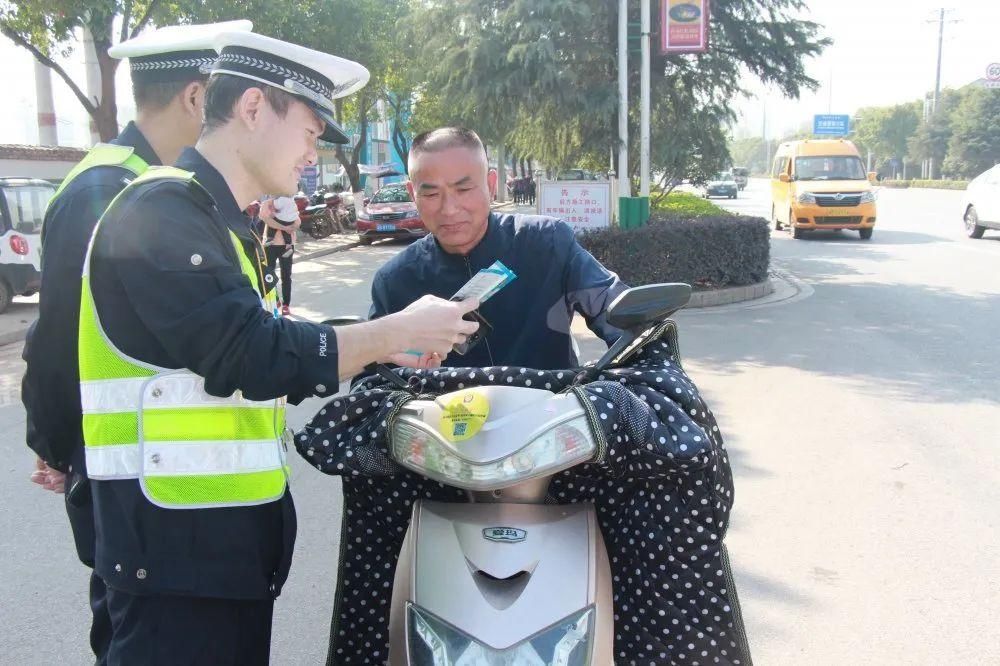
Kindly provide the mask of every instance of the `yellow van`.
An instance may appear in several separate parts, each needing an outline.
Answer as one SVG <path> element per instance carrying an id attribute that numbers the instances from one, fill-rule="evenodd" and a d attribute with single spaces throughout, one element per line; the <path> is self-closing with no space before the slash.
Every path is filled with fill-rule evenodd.
<path id="1" fill-rule="evenodd" d="M 875 193 L 872 184 L 876 178 L 874 173 L 866 174 L 859 152 L 850 140 L 837 139 L 833 140 L 803 140 L 784 143 L 779 146 L 771 171 L 772 205 L 771 220 L 777 230 L 787 226 L 797 240 L 808 230 L 824 229 L 829 230 L 851 229 L 858 230 L 862 239 L 871 239 L 876 219 Z"/>

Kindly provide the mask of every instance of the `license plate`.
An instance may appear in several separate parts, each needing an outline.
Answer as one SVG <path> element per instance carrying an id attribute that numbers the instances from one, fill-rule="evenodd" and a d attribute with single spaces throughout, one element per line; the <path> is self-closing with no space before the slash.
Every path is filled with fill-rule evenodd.
<path id="1" fill-rule="evenodd" d="M 392 232 L 396 231 L 396 224 L 377 224 L 376 231 L 381 232 Z"/>
<path id="2" fill-rule="evenodd" d="M 856 214 L 849 209 L 839 209 L 834 208 L 822 211 L 824 216 L 837 217 L 848 217 Z"/>

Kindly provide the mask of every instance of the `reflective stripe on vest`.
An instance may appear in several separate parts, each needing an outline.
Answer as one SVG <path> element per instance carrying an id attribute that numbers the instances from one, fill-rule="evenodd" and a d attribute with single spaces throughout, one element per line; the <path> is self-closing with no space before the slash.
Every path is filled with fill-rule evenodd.
<path id="1" fill-rule="evenodd" d="M 90 259 L 100 222 L 91 239 L 83 274 L 79 344 L 81 401 L 88 476 L 95 479 L 137 479 L 149 501 L 166 508 L 193 508 L 254 505 L 273 501 L 284 495 L 287 475 L 282 437 L 286 425 L 283 401 L 254 401 L 245 399 L 239 391 L 225 398 L 206 393 L 203 378 L 189 371 L 158 367 L 127 356 L 107 338 L 95 309 L 89 277 Z M 199 188 L 191 173 L 169 167 L 152 167 L 134 181 L 136 185 L 156 179 L 179 179 Z M 258 275 L 237 237 L 230 232 L 241 270 L 256 288 Z M 267 309 L 271 306 L 262 298 L 262 306 Z"/>

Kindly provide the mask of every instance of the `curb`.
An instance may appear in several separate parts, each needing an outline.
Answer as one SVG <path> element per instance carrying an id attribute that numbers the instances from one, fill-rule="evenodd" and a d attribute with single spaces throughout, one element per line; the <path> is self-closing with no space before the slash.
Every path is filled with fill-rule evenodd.
<path id="1" fill-rule="evenodd" d="M 775 288 L 770 278 L 762 282 L 750 285 L 712 290 L 694 292 L 686 309 L 711 307 L 739 303 L 765 297 L 774 293 Z"/>
<path id="2" fill-rule="evenodd" d="M 300 261 L 306 261 L 325 256 L 331 254 L 355 248 L 363 245 L 359 240 L 345 244 L 336 246 L 336 247 L 317 250 L 308 254 L 302 254 L 297 256 L 296 259 Z"/>

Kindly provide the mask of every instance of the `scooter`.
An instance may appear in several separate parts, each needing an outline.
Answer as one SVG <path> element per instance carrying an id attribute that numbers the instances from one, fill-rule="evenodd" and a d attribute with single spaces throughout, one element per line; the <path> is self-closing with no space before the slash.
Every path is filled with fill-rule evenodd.
<path id="1" fill-rule="evenodd" d="M 606 666 L 613 663 L 613 603 L 610 565 L 593 504 L 550 505 L 544 503 L 550 480 L 556 474 L 593 459 L 603 441 L 594 435 L 600 428 L 573 392 L 558 394 L 526 387 L 484 386 L 406 402 L 392 424 L 391 448 L 394 459 L 405 468 L 442 483 L 467 490 L 468 504 L 416 501 L 396 568 L 390 612 L 390 666 Z M 638 351 L 668 317 L 688 303 L 691 287 L 683 283 L 632 288 L 618 297 L 608 310 L 608 322 L 626 332 L 596 364 L 580 369 L 575 384 L 587 383 L 609 365 L 621 363 Z M 402 378 L 381 365 L 373 369 L 401 390 L 411 390 Z"/>

